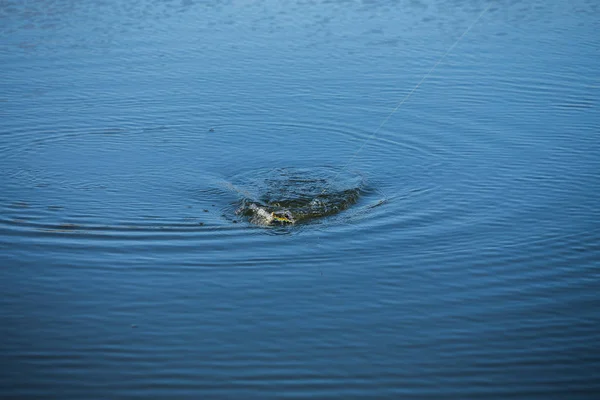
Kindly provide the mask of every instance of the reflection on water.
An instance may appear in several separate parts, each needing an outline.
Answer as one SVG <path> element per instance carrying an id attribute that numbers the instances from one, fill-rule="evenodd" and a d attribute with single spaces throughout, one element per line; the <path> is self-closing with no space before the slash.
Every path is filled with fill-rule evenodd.
<path id="1" fill-rule="evenodd" d="M 451 397 L 593 398 L 599 383 L 597 289 L 600 234 L 599 177 L 598 5 L 594 2 L 496 2 L 380 130 L 376 129 L 490 3 L 482 1 L 309 1 L 305 2 L 83 1 L 0 1 L 0 294 L 0 353 L 7 367 L 0 380 L 0 395 L 9 398 L 278 398 L 285 397 L 348 398 Z M 254 225 L 234 212 L 251 204 L 288 209 L 311 217 L 310 222 L 266 229 Z M 324 190 L 335 202 L 323 200 L 314 219 L 308 204 Z"/>

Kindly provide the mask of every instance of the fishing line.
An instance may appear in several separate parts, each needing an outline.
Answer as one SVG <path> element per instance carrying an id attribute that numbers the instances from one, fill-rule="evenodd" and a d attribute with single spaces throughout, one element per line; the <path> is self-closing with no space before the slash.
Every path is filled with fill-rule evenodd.
<path id="1" fill-rule="evenodd" d="M 491 7 L 492 3 L 490 3 L 478 16 L 474 21 L 462 34 L 447 50 L 430 69 L 421 79 L 417 84 L 396 106 L 383 120 L 375 131 L 366 139 L 363 142 L 356 152 L 348 160 L 337 173 L 330 184 L 324 189 L 320 195 L 324 194 L 329 190 L 331 185 L 342 172 L 351 164 L 370 141 L 375 138 L 381 129 L 391 117 L 411 96 L 432 73 L 436 68 L 468 33 Z"/>

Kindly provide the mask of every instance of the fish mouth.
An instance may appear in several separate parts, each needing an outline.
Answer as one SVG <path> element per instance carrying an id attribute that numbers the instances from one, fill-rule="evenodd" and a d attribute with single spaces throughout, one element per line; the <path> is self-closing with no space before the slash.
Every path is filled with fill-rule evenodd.
<path id="1" fill-rule="evenodd" d="M 286 211 L 277 211 L 271 212 L 271 215 L 274 221 L 285 224 L 293 224 L 296 222 L 295 220 L 289 211 L 285 210 Z"/>
<path id="2" fill-rule="evenodd" d="M 295 224 L 296 220 L 293 215 L 292 212 L 287 209 L 274 209 L 271 207 L 260 205 L 256 203 L 250 203 L 249 205 L 240 207 L 236 212 L 236 214 L 245 215 L 249 217 L 251 222 L 261 225 L 280 225 Z"/>

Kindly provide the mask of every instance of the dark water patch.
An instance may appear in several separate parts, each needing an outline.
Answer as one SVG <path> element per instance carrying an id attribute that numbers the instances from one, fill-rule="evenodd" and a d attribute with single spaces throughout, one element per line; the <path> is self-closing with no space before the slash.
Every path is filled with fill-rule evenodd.
<path id="1" fill-rule="evenodd" d="M 238 174 L 222 184 L 223 188 L 230 192 L 226 195 L 231 199 L 225 205 L 223 215 L 230 221 L 238 221 L 240 217 L 251 223 L 264 227 L 270 226 L 277 229 L 270 231 L 276 233 L 299 233 L 313 226 L 350 223 L 353 219 L 365 218 L 370 210 L 385 203 L 385 198 L 380 190 L 374 188 L 364 175 L 345 170 L 328 167 L 313 167 L 311 168 L 291 168 L 259 169 Z M 302 227 L 305 223 L 309 226 Z"/>
<path id="2" fill-rule="evenodd" d="M 250 221 L 260 225 L 269 225 L 276 223 L 293 224 L 299 222 L 333 215 L 343 211 L 352 206 L 359 198 L 363 184 L 361 176 L 352 176 L 346 171 L 322 168 L 298 169 L 285 168 L 273 170 L 257 170 L 233 178 L 232 188 L 243 196 L 235 213 L 249 217 Z"/>

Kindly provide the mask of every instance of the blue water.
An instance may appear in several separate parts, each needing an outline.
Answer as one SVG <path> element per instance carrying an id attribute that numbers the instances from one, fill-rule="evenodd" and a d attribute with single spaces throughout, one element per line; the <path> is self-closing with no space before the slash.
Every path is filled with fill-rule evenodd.
<path id="1" fill-rule="evenodd" d="M 14 1 L 0 1 L 0 358 L 0 397 L 13 399 L 228 398 L 426 398 L 475 399 L 488 398 L 591 399 L 600 396 L 600 39 L 600 5 L 595 1 L 497 1 L 477 20 L 489 1 L 213 1 Z M 279 168 L 332 169 L 362 176 L 366 188 L 359 202 L 345 212 L 300 225 L 275 229 L 255 225 L 234 213 L 242 195 L 238 180 Z M 448 50 L 448 55 L 396 111 L 391 113 Z"/>

